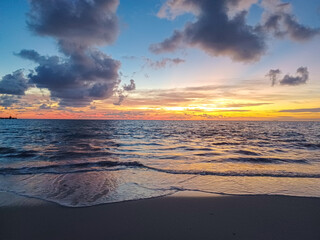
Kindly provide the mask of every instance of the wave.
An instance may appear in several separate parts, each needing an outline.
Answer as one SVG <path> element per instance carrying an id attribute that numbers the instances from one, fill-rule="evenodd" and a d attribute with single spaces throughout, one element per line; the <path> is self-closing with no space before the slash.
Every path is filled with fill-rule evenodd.
<path id="1" fill-rule="evenodd" d="M 106 167 L 110 168 L 119 166 L 130 167 L 134 167 L 141 168 L 146 167 L 142 164 L 137 162 L 128 162 L 106 161 L 100 161 L 98 162 L 75 163 L 73 164 L 59 164 L 43 166 L 32 167 L 10 168 L 0 168 L 0 175 L 19 175 L 42 174 L 56 174 L 75 173 L 95 171 L 99 171 L 100 170 L 95 168 L 100 167 Z M 100 169 L 103 170 L 108 170 L 106 169 Z"/>
<path id="2" fill-rule="evenodd" d="M 301 143 L 297 146 L 300 147 L 301 145 L 301 147 L 313 150 L 316 150 L 320 149 L 320 143 Z"/>
<path id="3" fill-rule="evenodd" d="M 210 144 L 217 146 L 220 146 L 223 145 L 221 146 L 226 145 L 240 145 L 240 143 L 236 142 L 215 142 Z"/>
<path id="4" fill-rule="evenodd" d="M 214 152 L 210 152 L 208 153 L 200 153 L 194 154 L 195 156 L 208 157 L 215 156 L 219 156 L 222 154 Z"/>
<path id="5" fill-rule="evenodd" d="M 141 146 L 163 146 L 163 144 L 151 142 L 150 143 L 144 142 L 140 142 L 136 143 L 122 143 L 118 145 L 123 146 L 127 147 L 126 146 L 130 147 Z"/>
<path id="6" fill-rule="evenodd" d="M 241 157 L 238 157 L 234 158 L 229 158 L 228 161 L 236 162 L 240 162 L 257 163 L 289 163 L 304 164 L 308 164 L 308 161 L 306 160 L 297 159 L 299 160 L 288 159 L 272 158 L 267 158 L 259 157 L 251 158 Z"/>
<path id="7" fill-rule="evenodd" d="M 258 156 L 262 154 L 260 154 L 252 151 L 244 150 L 237 150 L 239 151 L 235 151 L 233 152 L 239 154 L 243 155 Z"/>
<path id="8" fill-rule="evenodd" d="M 19 153 L 6 155 L 5 158 L 31 158 L 39 156 L 35 153 L 37 152 L 31 151 L 23 151 Z"/>
<path id="9" fill-rule="evenodd" d="M 122 155 L 119 153 L 108 151 L 102 151 L 96 150 L 98 151 L 87 152 L 77 151 L 79 152 L 73 151 L 63 151 L 54 153 L 54 155 L 50 155 L 49 154 L 48 159 L 53 160 L 59 160 L 74 159 L 78 158 L 82 159 L 85 158 L 104 157 L 110 157 Z"/>
<path id="10" fill-rule="evenodd" d="M 211 151 L 214 149 L 208 148 L 196 148 L 186 147 L 185 150 L 188 151 Z"/>
<path id="11" fill-rule="evenodd" d="M 0 147 L 0 154 L 5 154 L 16 153 L 17 152 L 14 148 L 6 147 Z"/>
<path id="12" fill-rule="evenodd" d="M 202 176 L 214 176 L 237 177 L 268 177 L 291 178 L 320 178 L 320 173 L 311 173 L 289 172 L 244 172 L 228 171 L 224 172 L 214 171 L 186 170 L 163 169 L 145 165 L 139 162 L 135 161 L 129 162 L 107 161 L 100 161 L 98 162 L 78 163 L 70 164 L 58 165 L 60 164 L 53 165 L 34 167 L 10 168 L 0 168 L 0 175 L 25 175 L 48 174 L 59 174 L 78 173 L 91 172 L 114 171 L 119 171 L 131 168 L 143 169 L 148 170 L 160 172 L 170 174 L 174 174 Z"/>
<path id="13" fill-rule="evenodd" d="M 32 150 L 18 150 L 14 148 L 6 147 L 0 147 L 0 157 L 11 158 L 28 158 L 35 157 L 37 156 L 37 152 Z"/>

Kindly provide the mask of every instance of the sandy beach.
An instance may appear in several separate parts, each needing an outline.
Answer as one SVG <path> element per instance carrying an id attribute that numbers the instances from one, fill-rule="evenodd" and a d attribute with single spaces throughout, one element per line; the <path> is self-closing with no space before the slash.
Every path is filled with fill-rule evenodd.
<path id="1" fill-rule="evenodd" d="M 175 195 L 169 197 L 109 204 L 84 208 L 67 208 L 54 204 L 35 201 L 35 204 L 22 205 L 14 204 L 10 206 L 0 208 L 0 239 L 4 240 L 17 239 L 111 239 L 221 239 L 258 239 L 262 240 L 305 239 L 313 240 L 320 239 L 320 199 L 314 198 L 275 196 L 195 196 Z M 8 197 L 8 194 L 1 193 L 0 197 Z"/>

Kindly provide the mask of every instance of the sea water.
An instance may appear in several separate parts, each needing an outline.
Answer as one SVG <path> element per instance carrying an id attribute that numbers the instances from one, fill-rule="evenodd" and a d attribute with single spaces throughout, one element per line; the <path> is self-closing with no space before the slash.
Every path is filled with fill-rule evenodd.
<path id="1" fill-rule="evenodd" d="M 254 194 L 305 196 L 320 197 L 320 122 L 251 122 L 207 121 L 153 121 L 109 120 L 18 120 L 0 120 L 0 191 L 41 199 L 72 207 L 90 206 L 99 204 L 164 196 L 183 191 L 194 191 L 226 195 L 247 195 Z"/>

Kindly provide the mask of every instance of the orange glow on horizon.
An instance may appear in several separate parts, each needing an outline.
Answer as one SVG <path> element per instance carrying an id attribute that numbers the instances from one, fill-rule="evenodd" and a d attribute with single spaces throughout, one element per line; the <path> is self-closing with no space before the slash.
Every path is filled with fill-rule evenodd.
<path id="1" fill-rule="evenodd" d="M 8 108 L 0 107 L 0 117 L 7 117 L 12 116 L 21 119 L 81 119 L 148 120 L 229 120 L 235 121 L 274 120 L 284 120 L 288 121 L 303 120 L 309 120 L 320 121 L 320 112 L 318 108 L 319 99 L 318 95 L 304 95 L 297 98 L 294 91 L 291 97 L 282 98 L 282 92 L 270 93 L 260 93 L 261 89 L 255 90 L 255 95 L 234 90 L 232 94 L 228 92 L 224 93 L 216 92 L 215 88 L 211 86 L 205 86 L 192 91 L 187 88 L 183 89 L 141 90 L 134 93 L 127 98 L 121 106 L 115 106 L 116 96 L 106 100 L 93 101 L 90 106 L 78 107 L 60 107 L 58 102 L 51 101 L 48 92 L 34 89 L 21 98 L 20 107 L 18 104 Z M 28 103 L 37 101 L 39 103 L 32 105 Z M 305 113 L 302 109 L 306 109 Z"/>

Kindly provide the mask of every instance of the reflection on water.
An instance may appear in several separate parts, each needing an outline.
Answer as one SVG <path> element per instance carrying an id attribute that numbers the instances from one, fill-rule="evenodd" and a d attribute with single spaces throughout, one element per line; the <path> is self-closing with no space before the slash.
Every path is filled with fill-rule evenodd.
<path id="1" fill-rule="evenodd" d="M 68 206 L 85 206 L 103 203 L 152 197 L 170 194 L 177 191 L 190 190 L 232 194 L 282 194 L 320 197 L 320 137 L 319 133 L 320 123 L 316 122 L 228 122 L 194 121 L 85 121 L 63 120 L 0 120 L 0 190 L 13 192 L 56 202 Z"/>

